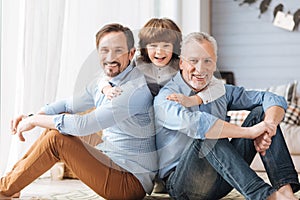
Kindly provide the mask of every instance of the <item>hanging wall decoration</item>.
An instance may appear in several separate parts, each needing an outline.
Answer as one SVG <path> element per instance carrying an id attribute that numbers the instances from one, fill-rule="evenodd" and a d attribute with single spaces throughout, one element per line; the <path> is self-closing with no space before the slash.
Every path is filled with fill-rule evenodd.
<path id="1" fill-rule="evenodd" d="M 284 7 L 283 4 L 279 4 L 274 8 L 273 15 L 273 22 L 276 16 L 278 11 L 281 11 L 282 12 Z"/>
<path id="2" fill-rule="evenodd" d="M 294 14 L 293 19 L 295 23 L 295 25 L 294 30 L 298 28 L 300 21 L 300 9 L 298 9 Z"/>
<path id="3" fill-rule="evenodd" d="M 272 20 L 273 25 L 290 31 L 294 31 L 298 30 L 300 22 L 300 8 L 292 14 L 290 11 L 284 11 L 285 7 L 282 3 L 279 3 L 273 10 L 273 22 Z M 262 18 L 260 17 L 269 10 L 271 9 L 270 6 L 272 0 L 261 0 L 259 6 L 260 14 L 259 12 L 258 18 Z M 240 5 L 238 6 L 242 6 L 245 4 L 251 5 L 257 2 L 257 0 L 244 0 L 238 4 Z M 233 1 L 237 1 L 239 0 L 235 0 Z"/>
<path id="4" fill-rule="evenodd" d="M 260 18 L 263 13 L 267 11 L 269 6 L 271 2 L 271 0 L 264 0 L 260 3 L 260 7 L 258 8 L 260 8 L 260 12 L 259 17 Z"/>
<path id="5" fill-rule="evenodd" d="M 241 6 L 246 3 L 251 4 L 255 3 L 257 1 L 255 0 L 244 0 L 243 2 L 238 5 Z"/>
<path id="6" fill-rule="evenodd" d="M 293 15 L 289 13 L 285 13 L 281 11 L 278 11 L 273 22 L 273 25 L 277 27 L 285 29 L 291 31 L 293 31 L 295 26 L 295 23 L 293 19 Z"/>

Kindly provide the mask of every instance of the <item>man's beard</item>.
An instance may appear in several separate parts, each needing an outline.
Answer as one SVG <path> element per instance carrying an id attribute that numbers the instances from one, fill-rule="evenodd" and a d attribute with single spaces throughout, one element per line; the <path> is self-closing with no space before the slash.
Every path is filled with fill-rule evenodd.
<path id="1" fill-rule="evenodd" d="M 114 77 L 120 74 L 121 72 L 119 67 L 117 71 L 115 71 L 112 69 L 106 69 L 104 70 L 105 74 L 109 77 Z"/>
<path id="2" fill-rule="evenodd" d="M 109 77 L 114 77 L 121 73 L 120 67 L 121 69 L 121 64 L 119 62 L 115 62 L 115 61 L 113 62 L 105 62 L 103 63 L 104 67 L 104 73 Z M 109 66 L 115 66 L 111 68 L 112 67 L 108 67 Z M 108 68 L 106 68 L 107 66 Z"/>
<path id="3" fill-rule="evenodd" d="M 193 89 L 194 90 L 197 92 L 200 92 L 206 88 L 209 84 L 212 78 L 213 77 L 209 77 L 205 79 L 205 83 L 204 83 L 200 85 L 191 81 L 189 84 Z"/>

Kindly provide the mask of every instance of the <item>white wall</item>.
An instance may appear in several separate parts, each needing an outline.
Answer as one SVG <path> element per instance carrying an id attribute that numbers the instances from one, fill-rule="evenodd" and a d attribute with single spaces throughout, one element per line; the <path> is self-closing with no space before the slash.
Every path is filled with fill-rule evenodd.
<path id="1" fill-rule="evenodd" d="M 154 14 L 157 17 L 167 17 L 173 20 L 181 29 L 184 35 L 185 35 L 191 32 L 200 31 L 204 31 L 210 33 L 210 4 L 211 0 L 200 0 L 202 1 L 196 0 L 154 0 L 157 7 L 155 7 Z"/>
<path id="2" fill-rule="evenodd" d="M 245 4 L 239 7 L 239 3 L 243 0 L 236 1 L 230 0 L 212 0 L 212 34 L 217 40 L 219 45 L 218 60 L 218 66 L 220 70 L 233 71 L 234 73 L 237 85 L 241 85 L 247 88 L 265 88 L 273 85 L 284 84 L 296 80 L 300 81 L 300 30 L 292 32 L 273 26 L 272 22 L 273 18 L 273 9 L 280 3 L 284 4 L 286 13 L 289 9 L 293 13 L 300 8 L 300 1 L 288 0 L 273 0 L 270 5 L 269 9 L 258 19 L 260 1 L 252 5 Z"/>

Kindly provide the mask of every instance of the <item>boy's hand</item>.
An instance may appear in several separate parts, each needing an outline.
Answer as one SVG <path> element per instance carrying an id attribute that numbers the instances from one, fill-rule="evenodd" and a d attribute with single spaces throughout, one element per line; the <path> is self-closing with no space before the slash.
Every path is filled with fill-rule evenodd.
<path id="1" fill-rule="evenodd" d="M 190 107 L 202 104 L 203 103 L 201 98 L 200 97 L 196 95 L 192 96 L 189 97 L 182 94 L 173 93 L 173 94 L 167 96 L 167 100 L 169 100 L 177 102 L 186 107 Z"/>
<path id="2" fill-rule="evenodd" d="M 121 95 L 122 91 L 120 87 L 117 87 L 105 86 L 102 91 L 109 100 L 114 99 L 112 98 L 119 96 L 117 95 Z"/>

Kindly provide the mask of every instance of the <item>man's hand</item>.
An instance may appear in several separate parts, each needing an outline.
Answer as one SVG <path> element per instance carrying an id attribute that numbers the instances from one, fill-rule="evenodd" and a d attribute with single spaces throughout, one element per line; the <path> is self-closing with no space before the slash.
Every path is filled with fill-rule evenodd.
<path id="1" fill-rule="evenodd" d="M 27 117 L 28 116 L 21 114 L 23 115 L 20 115 L 11 120 L 11 126 L 10 126 L 12 134 L 16 134 L 17 128 L 17 127 L 19 123 L 23 118 Z"/>
<path id="2" fill-rule="evenodd" d="M 256 151 L 260 153 L 263 157 L 266 153 L 266 150 L 269 149 L 270 146 L 272 142 L 272 140 L 269 134 L 267 133 L 265 133 L 261 135 L 255 139 L 254 140 L 254 144 Z"/>
<path id="3" fill-rule="evenodd" d="M 266 133 L 268 133 L 270 137 L 274 136 L 276 133 L 276 126 L 274 124 L 265 122 L 266 121 L 263 121 L 251 127 L 249 127 L 250 134 L 250 138 L 253 139 L 255 139 L 260 136 Z"/>
<path id="4" fill-rule="evenodd" d="M 271 138 L 276 134 L 277 126 L 277 125 L 273 123 L 269 123 L 265 121 L 260 123 L 265 124 L 268 128 L 266 132 L 254 139 L 254 144 L 256 151 L 260 153 L 263 157 L 265 155 L 267 148 L 268 150 L 272 142 L 272 140 Z"/>
<path id="5" fill-rule="evenodd" d="M 31 117 L 29 117 L 25 115 L 19 115 L 19 116 L 12 120 L 11 122 L 11 126 L 12 134 L 17 134 L 20 140 L 21 141 L 25 141 L 25 137 L 24 139 L 23 134 L 24 131 L 28 131 L 34 128 L 35 127 L 31 122 Z"/>

